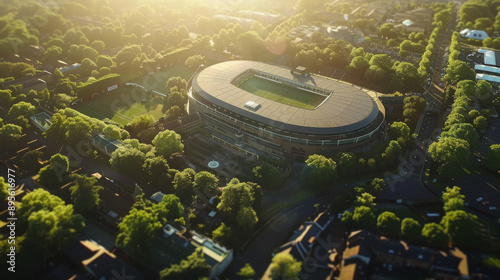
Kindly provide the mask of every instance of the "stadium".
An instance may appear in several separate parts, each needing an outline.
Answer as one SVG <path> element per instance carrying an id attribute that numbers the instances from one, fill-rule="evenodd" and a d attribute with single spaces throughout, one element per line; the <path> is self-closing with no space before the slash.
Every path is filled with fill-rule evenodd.
<path id="1" fill-rule="evenodd" d="M 210 132 L 214 140 L 228 144 L 245 152 L 247 156 L 258 158 L 263 157 L 276 160 L 286 160 L 295 157 L 304 157 L 316 153 L 329 155 L 342 150 L 350 150 L 365 145 L 377 136 L 382 136 L 385 125 L 385 111 L 375 92 L 371 92 L 344 82 L 321 76 L 307 73 L 303 67 L 293 69 L 260 62 L 242 60 L 223 62 L 203 69 L 193 76 L 189 93 L 189 112 L 199 112 L 204 128 Z"/>

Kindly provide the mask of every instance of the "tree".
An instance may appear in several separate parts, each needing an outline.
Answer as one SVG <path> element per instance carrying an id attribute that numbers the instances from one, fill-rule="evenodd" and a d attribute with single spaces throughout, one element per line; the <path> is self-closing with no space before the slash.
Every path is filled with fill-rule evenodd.
<path id="1" fill-rule="evenodd" d="M 185 65 L 191 68 L 197 66 L 201 65 L 201 64 L 205 63 L 205 57 L 201 55 L 195 55 L 187 58 L 185 62 Z"/>
<path id="2" fill-rule="evenodd" d="M 12 124 L 5 124 L 7 125 L 3 125 L 0 129 L 0 143 L 1 149 L 6 150 L 7 150 L 15 145 L 17 141 L 21 138 L 22 134 L 22 129 L 20 126 Z"/>
<path id="3" fill-rule="evenodd" d="M 160 280 L 178 280 L 197 279 L 201 279 L 208 278 L 211 268 L 205 261 L 204 254 L 202 248 L 198 248 L 186 259 L 182 260 L 179 264 L 174 264 L 167 268 L 163 269 L 160 273 Z"/>
<path id="4" fill-rule="evenodd" d="M 298 276 L 301 270 L 301 263 L 293 258 L 293 256 L 288 253 L 277 253 L 273 258 L 270 267 L 270 276 L 273 280 L 290 279 L 298 279 Z"/>
<path id="5" fill-rule="evenodd" d="M 310 155 L 306 161 L 306 164 L 303 169 L 300 176 L 300 180 L 302 185 L 307 185 L 311 187 L 319 187 L 325 185 L 323 184 L 334 182 L 338 177 L 336 167 L 336 163 L 332 159 L 328 159 L 323 156 L 319 155 Z"/>
<path id="6" fill-rule="evenodd" d="M 460 187 L 455 186 L 452 188 L 446 187 L 446 189 L 443 193 L 442 195 L 442 199 L 444 204 L 444 211 L 446 212 L 458 210 L 462 210 L 464 206 L 464 201 L 465 197 L 464 195 L 460 193 L 461 189 Z"/>
<path id="7" fill-rule="evenodd" d="M 467 63 L 460 60 L 454 60 L 449 63 L 444 78 L 445 81 L 453 85 L 456 85 L 459 81 L 468 80 L 475 80 L 475 73 L 473 69 Z"/>
<path id="8" fill-rule="evenodd" d="M 32 105 L 33 104 L 26 102 L 22 101 L 12 105 L 12 106 L 8 112 L 8 116 L 12 119 L 14 119 L 20 116 L 26 117 L 27 118 L 35 113 L 36 113 L 36 107 Z"/>
<path id="9" fill-rule="evenodd" d="M 476 130 L 471 124 L 467 123 L 458 123 L 451 125 L 448 131 L 444 131 L 441 135 L 442 138 L 447 137 L 452 137 L 465 140 L 469 143 L 470 147 L 473 151 L 478 151 L 480 145 L 479 140 L 479 136 L 476 131 Z"/>
<path id="10" fill-rule="evenodd" d="M 246 263 L 240 270 L 237 274 L 239 276 L 244 279 L 249 279 L 255 276 L 255 272 L 254 270 L 249 263 Z"/>
<path id="11" fill-rule="evenodd" d="M 195 191 L 198 196 L 201 195 L 205 196 L 205 197 L 209 198 L 215 195 L 218 187 L 218 181 L 219 181 L 215 175 L 209 172 L 205 171 L 200 171 L 202 172 L 197 173 L 194 179 L 194 184 L 193 186 Z"/>
<path id="12" fill-rule="evenodd" d="M 441 225 L 434 223 L 429 223 L 425 224 L 422 230 L 422 236 L 426 239 L 428 243 L 433 244 L 443 244 L 448 241 L 448 237 L 445 232 L 443 227 Z"/>
<path id="13" fill-rule="evenodd" d="M 71 195 L 76 210 L 80 212 L 87 212 L 95 208 L 100 205 L 101 201 L 99 193 L 104 188 L 96 184 L 97 182 L 97 178 L 77 174 L 73 174 L 69 176 L 74 182 L 73 186 L 70 187 Z"/>
<path id="14" fill-rule="evenodd" d="M 45 63 L 49 63 L 49 64 L 57 61 L 61 55 L 62 54 L 62 50 L 60 47 L 56 46 L 52 46 L 48 48 L 44 52 L 42 60 Z"/>
<path id="15" fill-rule="evenodd" d="M 360 195 L 359 194 L 356 198 L 356 200 L 354 203 L 355 207 L 365 206 L 373 210 L 375 210 L 376 204 L 374 201 L 375 197 L 370 194 L 365 192 Z"/>
<path id="16" fill-rule="evenodd" d="M 230 226 L 228 226 L 224 223 L 220 223 L 222 224 L 216 229 L 212 232 L 212 236 L 214 240 L 225 245 L 226 245 L 229 243 L 231 236 L 232 231 Z"/>
<path id="17" fill-rule="evenodd" d="M 9 186 L 5 181 L 4 177 L 0 177 L 0 202 L 4 201 L 8 196 L 9 194 Z"/>
<path id="18" fill-rule="evenodd" d="M 170 130 L 166 130 L 158 133 L 154 139 L 153 139 L 152 143 L 155 147 L 159 155 L 161 155 L 167 158 L 174 153 L 178 152 L 183 153 L 184 144 L 182 144 L 180 135 Z"/>
<path id="19" fill-rule="evenodd" d="M 448 212 L 446 214 L 442 219 L 440 223 L 443 228 L 445 233 L 449 236 L 450 240 L 458 245 L 466 246 L 470 246 L 473 242 L 476 236 L 475 232 L 478 227 L 478 220 L 477 216 L 466 212 L 462 210 L 457 210 Z"/>
<path id="20" fill-rule="evenodd" d="M 478 116 L 475 120 L 474 118 L 473 124 L 476 130 L 479 131 L 486 130 L 484 129 L 488 128 L 488 120 L 483 116 Z"/>
<path id="21" fill-rule="evenodd" d="M 451 137 L 445 137 L 447 138 L 442 138 L 437 142 L 433 142 L 429 147 L 429 151 L 433 160 L 438 164 L 438 170 L 441 175 L 447 178 L 455 177 L 463 173 L 463 168 L 468 166 L 471 153 L 469 147 L 469 143 L 464 140 Z"/>
<path id="22" fill-rule="evenodd" d="M 234 178 L 228 184 L 222 191 L 221 200 L 217 207 L 218 210 L 231 221 L 235 221 L 241 208 L 251 207 L 255 200 L 253 188 L 247 183 L 241 183 L 238 179 Z"/>
<path id="23" fill-rule="evenodd" d="M 131 136 L 136 136 L 142 131 L 148 128 L 155 122 L 155 118 L 153 116 L 149 115 L 141 115 L 139 116 L 135 116 L 132 121 L 128 123 L 125 127 L 125 129 L 129 132 Z"/>
<path id="24" fill-rule="evenodd" d="M 401 146 L 398 141 L 391 140 L 385 150 L 383 154 L 382 153 L 382 158 L 385 159 L 385 160 L 387 164 L 391 164 L 395 162 L 398 156 L 401 154 L 402 150 Z"/>
<path id="25" fill-rule="evenodd" d="M 186 80 L 178 76 L 169 78 L 166 84 L 166 88 L 169 90 L 175 87 L 178 89 L 186 89 L 187 85 L 187 84 Z"/>
<path id="26" fill-rule="evenodd" d="M 419 222 L 411 218 L 406 218 L 402 220 L 401 227 L 401 232 L 402 236 L 407 238 L 411 240 L 418 240 L 421 236 L 422 232 L 422 228 Z"/>
<path id="27" fill-rule="evenodd" d="M 118 225 L 119 231 L 116 240 L 116 245 L 126 249 L 135 255 L 141 256 L 144 251 L 153 240 L 155 240 L 162 225 L 154 214 L 144 210 L 131 209 L 128 215 L 123 218 L 122 222 Z"/>
<path id="28" fill-rule="evenodd" d="M 396 68 L 395 67 L 395 72 L 397 76 L 401 78 L 404 85 L 405 92 L 406 91 L 415 91 L 420 89 L 420 86 L 421 78 L 416 67 L 411 63 L 405 62 L 400 62 Z"/>
<path id="29" fill-rule="evenodd" d="M 367 61 L 365 57 L 361 56 L 357 56 L 353 58 L 347 68 L 347 70 L 349 70 L 356 74 L 357 75 L 362 77 L 365 75 L 366 71 L 370 66 L 368 61 Z"/>
<path id="30" fill-rule="evenodd" d="M 153 207 L 156 212 L 162 211 L 166 212 L 164 216 L 165 219 L 159 221 L 163 224 L 167 222 L 167 220 L 174 220 L 179 218 L 182 217 L 182 216 L 184 212 L 184 208 L 181 203 L 179 198 L 176 195 L 172 194 L 168 194 L 163 197 L 162 201 L 158 204 L 156 204 L 156 207 Z"/>
<path id="31" fill-rule="evenodd" d="M 176 172 L 173 182 L 174 187 L 176 191 L 176 195 L 183 201 L 190 201 L 193 193 L 194 183 L 194 179 L 196 174 L 194 170 L 190 168 L 187 168 L 182 171 L 177 173 Z"/>
<path id="32" fill-rule="evenodd" d="M 375 195 L 384 192 L 386 187 L 386 183 L 384 180 L 384 179 L 379 178 L 375 178 L 370 182 L 369 187 L 370 194 Z"/>
<path id="33" fill-rule="evenodd" d="M 256 31 L 247 31 L 237 36 L 237 42 L 240 50 L 243 55 L 249 58 L 255 58 L 262 53 L 265 49 L 264 42 L 263 40 Z"/>
<path id="34" fill-rule="evenodd" d="M 377 221 L 377 226 L 380 231 L 384 234 L 390 235 L 393 236 L 398 236 L 400 231 L 401 225 L 400 218 L 395 215 L 394 213 L 387 211 L 385 211 L 378 216 Z"/>
<path id="35" fill-rule="evenodd" d="M 486 154 L 485 160 L 485 164 L 486 166 L 494 171 L 500 171 L 500 144 L 494 144 L 489 147 L 489 148 Z"/>
<path id="36" fill-rule="evenodd" d="M 141 47 L 138 45 L 134 44 L 132 45 L 128 45 L 123 47 L 117 54 L 114 60 L 115 60 L 117 65 L 121 65 L 123 63 L 128 64 L 132 64 L 135 58 L 139 57 L 141 54 Z"/>
<path id="37" fill-rule="evenodd" d="M 318 56 L 314 50 L 301 50 L 296 54 L 294 59 L 296 64 L 299 65 L 303 66 L 307 68 L 317 68 L 323 65 L 323 63 L 322 59 L 318 57 Z"/>
<path id="38" fill-rule="evenodd" d="M 146 158 L 142 167 L 145 175 L 147 176 L 146 178 L 151 182 L 155 184 L 161 183 L 160 182 L 160 180 L 159 180 L 164 173 L 168 172 L 169 168 L 169 166 L 167 162 L 167 160 L 160 156 L 155 157 L 151 158 Z"/>
<path id="39" fill-rule="evenodd" d="M 17 216 L 19 219 L 20 223 L 24 223 L 28 222 L 28 219 L 31 214 L 36 212 L 42 210 L 52 211 L 55 207 L 65 204 L 63 200 L 57 196 L 51 194 L 47 191 L 41 188 L 38 188 L 23 197 L 21 205 L 18 208 L 16 212 Z"/>
<path id="40" fill-rule="evenodd" d="M 337 167 L 339 175 L 340 176 L 348 176 L 352 175 L 357 172 L 356 171 L 357 158 L 356 157 L 353 153 L 347 152 L 340 152 L 336 155 L 335 160 L 337 163 Z"/>
<path id="41" fill-rule="evenodd" d="M 368 207 L 364 206 L 360 206 L 355 208 L 352 217 L 353 222 L 359 227 L 361 228 L 365 228 L 369 229 L 373 227 L 376 223 L 376 219 L 372 209 Z"/>
<path id="42" fill-rule="evenodd" d="M 256 212 L 250 207 L 241 207 L 238 212 L 236 216 L 236 220 L 239 226 L 244 229 L 246 230 L 250 230 L 251 229 L 257 224 L 258 220 Z"/>
<path id="43" fill-rule="evenodd" d="M 275 167 L 265 162 L 260 165 L 255 167 L 254 167 L 252 171 L 255 179 L 255 182 L 264 187 L 270 189 L 276 189 L 281 186 L 283 180 L 281 172 Z"/>
<path id="44" fill-rule="evenodd" d="M 111 154 L 110 163 L 112 168 L 123 173 L 137 176 L 141 175 L 142 168 L 145 162 L 146 156 L 144 153 L 137 149 L 129 146 L 122 146 L 117 149 Z"/>
<path id="45" fill-rule="evenodd" d="M 28 218 L 28 228 L 25 234 L 26 242 L 30 247 L 34 248 L 44 258 L 52 256 L 67 245 L 69 241 L 76 237 L 78 234 L 85 226 L 84 219 L 81 215 L 73 213 L 73 205 L 58 205 L 51 209 L 41 209 L 30 214 Z"/>

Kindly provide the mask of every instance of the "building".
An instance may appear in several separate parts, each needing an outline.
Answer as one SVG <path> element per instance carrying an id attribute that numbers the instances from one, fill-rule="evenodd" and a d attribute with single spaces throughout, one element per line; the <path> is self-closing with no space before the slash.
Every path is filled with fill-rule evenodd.
<path id="1" fill-rule="evenodd" d="M 349 29 L 348 27 L 344 26 L 340 26 L 334 27 L 335 26 L 330 26 L 326 28 L 326 32 L 325 36 L 332 37 L 338 40 L 343 40 L 354 44 L 363 43 L 365 40 L 363 33 L 359 31 L 355 32 Z"/>
<path id="2" fill-rule="evenodd" d="M 33 76 L 28 76 L 11 81 L 0 84 L 0 89 L 16 89 L 18 93 L 22 93 L 27 94 L 31 89 L 38 91 L 42 90 L 47 88 L 47 83 L 50 83 L 52 80 L 52 74 L 47 71 L 36 72 Z"/>
<path id="3" fill-rule="evenodd" d="M 228 61 L 211 66 L 200 71 L 192 80 L 192 86 L 188 94 L 190 114 L 195 111 L 200 114 L 203 127 L 211 133 L 214 140 L 226 143 L 254 158 L 264 157 L 281 160 L 289 159 L 294 156 L 303 157 L 316 153 L 331 154 L 339 150 L 363 146 L 381 133 L 385 126 L 385 109 L 377 97 L 377 93 L 360 88 L 348 83 L 313 74 L 307 75 L 294 74 L 291 68 L 252 61 Z"/>
<path id="4" fill-rule="evenodd" d="M 484 31 L 480 30 L 476 30 L 464 29 L 465 30 L 460 31 L 460 36 L 464 38 L 469 39 L 483 40 L 489 37 L 489 35 Z"/>
<path id="5" fill-rule="evenodd" d="M 191 230 L 188 230 L 182 226 L 179 230 L 172 225 L 168 224 L 163 227 L 164 237 L 175 246 L 174 252 L 179 258 L 179 254 L 191 255 L 197 248 L 202 248 L 205 258 L 205 262 L 212 268 L 209 276 L 210 280 L 215 278 L 224 272 L 231 263 L 233 259 L 233 249 L 228 249 L 215 242 L 209 238 Z M 183 251 L 180 254 L 179 251 Z"/>
<path id="6" fill-rule="evenodd" d="M 120 141 L 113 139 L 102 134 L 96 134 L 92 139 L 92 144 L 99 150 L 109 156 L 116 150 L 121 146 L 124 144 Z"/>
<path id="7" fill-rule="evenodd" d="M 403 30 L 406 32 L 424 32 L 429 31 L 432 27 L 431 25 L 433 21 L 433 11 L 428 8 L 418 8 L 413 10 L 405 12 L 397 13 L 394 15 L 395 29 L 399 30 Z"/>
<path id="8" fill-rule="evenodd" d="M 411 245 L 402 240 L 380 236 L 365 230 L 359 230 L 351 233 L 348 239 L 342 258 L 339 280 L 360 279 L 470 279 L 469 267 L 467 257 L 467 255 L 457 248 L 452 250 L 442 251 L 435 250 L 430 248 Z"/>

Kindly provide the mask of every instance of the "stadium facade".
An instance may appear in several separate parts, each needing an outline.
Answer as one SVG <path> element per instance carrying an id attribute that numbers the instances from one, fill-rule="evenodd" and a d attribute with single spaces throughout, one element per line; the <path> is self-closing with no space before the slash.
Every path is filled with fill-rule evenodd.
<path id="1" fill-rule="evenodd" d="M 294 69 L 260 62 L 239 60 L 220 63 L 201 70 L 193 77 L 189 94 L 189 113 L 199 112 L 203 127 L 210 132 L 214 139 L 242 150 L 249 156 L 284 160 L 296 156 L 305 157 L 313 153 L 330 154 L 364 145 L 376 137 L 385 136 L 385 111 L 375 92 L 371 92 L 344 82 Z"/>

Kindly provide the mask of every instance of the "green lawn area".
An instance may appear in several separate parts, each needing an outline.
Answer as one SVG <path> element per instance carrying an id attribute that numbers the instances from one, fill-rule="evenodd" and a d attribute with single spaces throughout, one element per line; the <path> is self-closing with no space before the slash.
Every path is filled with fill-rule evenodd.
<path id="1" fill-rule="evenodd" d="M 145 93 L 144 91 L 130 87 L 127 87 L 116 92 L 98 97 L 93 101 L 77 106 L 74 109 L 88 116 L 102 120 L 106 118 L 110 119 L 125 126 L 136 116 L 148 114 L 153 116 L 157 120 L 164 115 L 163 109 L 162 98 L 150 93 Z"/>
<path id="2" fill-rule="evenodd" d="M 297 107 L 311 110 L 316 108 L 325 98 L 324 96 L 281 84 L 276 82 L 267 80 L 256 76 L 252 76 L 241 83 L 238 87 L 253 94 L 284 104 Z"/>
<path id="3" fill-rule="evenodd" d="M 165 71 L 151 73 L 138 78 L 131 78 L 126 75 L 122 75 L 122 81 L 124 82 L 135 83 L 143 86 L 149 90 L 155 90 L 162 93 L 166 93 L 166 87 L 165 85 L 169 78 L 179 76 L 187 80 L 189 79 L 196 69 L 197 68 L 190 68 L 182 64 L 178 64 L 180 65 L 171 66 L 164 69 Z"/>
<path id="4" fill-rule="evenodd" d="M 407 217 L 412 218 L 418 221 L 422 222 L 422 218 L 405 205 L 402 205 L 390 203 L 377 203 L 376 207 L 378 211 L 377 216 L 382 213 L 386 211 L 392 212 L 402 220 Z"/>

